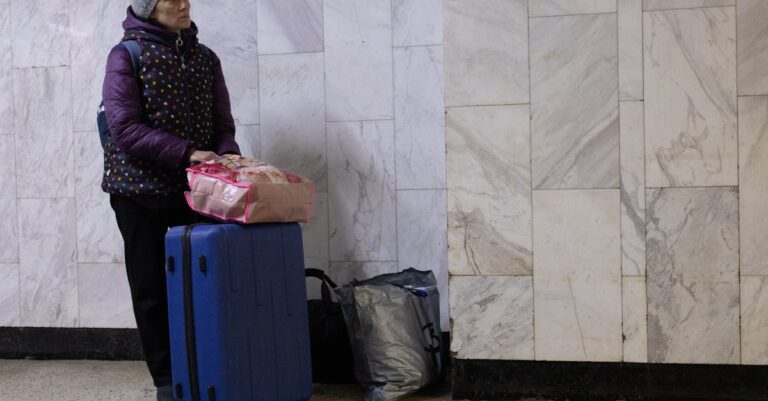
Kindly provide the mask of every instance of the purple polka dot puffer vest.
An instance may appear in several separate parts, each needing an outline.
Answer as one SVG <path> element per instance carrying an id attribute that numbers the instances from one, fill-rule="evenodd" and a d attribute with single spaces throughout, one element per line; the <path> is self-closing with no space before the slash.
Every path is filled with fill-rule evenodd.
<path id="1" fill-rule="evenodd" d="M 188 141 L 187 149 L 214 149 L 216 142 L 214 135 L 213 100 L 213 64 L 215 56 L 195 39 L 192 43 L 169 43 L 140 31 L 126 32 L 123 40 L 136 40 L 141 50 L 139 60 L 137 79 L 140 90 L 143 123 L 149 127 L 178 137 Z M 104 171 L 102 187 L 105 192 L 130 197 L 161 197 L 180 193 L 188 189 L 183 163 L 177 166 L 170 166 L 148 158 L 143 158 L 124 151 L 110 138 L 106 144 L 104 154 Z"/>

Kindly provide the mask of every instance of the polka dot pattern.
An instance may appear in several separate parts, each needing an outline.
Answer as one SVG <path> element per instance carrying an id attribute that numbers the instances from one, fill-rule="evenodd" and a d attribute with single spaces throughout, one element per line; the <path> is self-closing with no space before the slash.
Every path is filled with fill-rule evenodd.
<path id="1" fill-rule="evenodd" d="M 137 41 L 141 50 L 139 60 L 139 77 L 142 87 L 142 103 L 146 125 L 191 141 L 193 148 L 212 151 L 214 145 L 213 104 L 213 57 L 211 51 L 200 44 L 189 45 L 182 59 L 173 47 L 146 39 L 139 32 L 125 35 L 124 40 L 133 39 Z M 106 192 L 126 196 L 162 196 L 179 193 L 189 189 L 184 168 L 169 168 L 155 161 L 139 158 L 122 151 L 110 139 L 105 146 L 104 172 L 102 187 Z"/>

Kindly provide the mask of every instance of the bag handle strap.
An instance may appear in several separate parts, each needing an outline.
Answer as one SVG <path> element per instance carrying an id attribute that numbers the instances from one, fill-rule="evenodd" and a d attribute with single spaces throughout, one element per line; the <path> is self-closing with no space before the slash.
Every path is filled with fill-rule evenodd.
<path id="1" fill-rule="evenodd" d="M 313 277 L 322 280 L 321 289 L 321 296 L 324 303 L 329 304 L 333 304 L 331 294 L 331 288 L 335 289 L 337 286 L 331 279 L 323 270 L 314 268 L 306 268 L 305 271 L 305 277 Z"/>

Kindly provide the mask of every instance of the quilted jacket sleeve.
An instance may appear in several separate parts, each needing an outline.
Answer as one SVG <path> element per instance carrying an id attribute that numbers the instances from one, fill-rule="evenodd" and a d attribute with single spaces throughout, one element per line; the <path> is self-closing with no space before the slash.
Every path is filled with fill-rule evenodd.
<path id="1" fill-rule="evenodd" d="M 161 130 L 152 128 L 145 124 L 142 114 L 142 105 L 140 87 L 136 76 L 133 71 L 132 61 L 128 50 L 120 46 L 116 46 L 109 54 L 102 94 L 107 119 L 113 141 L 122 150 L 134 156 L 159 162 L 170 167 L 179 167 L 186 164 L 186 159 L 189 148 L 189 141 Z"/>

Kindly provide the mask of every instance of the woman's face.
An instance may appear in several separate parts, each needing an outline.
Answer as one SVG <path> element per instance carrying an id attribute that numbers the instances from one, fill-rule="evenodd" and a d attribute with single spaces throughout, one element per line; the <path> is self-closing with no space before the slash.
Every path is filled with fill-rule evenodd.
<path id="1" fill-rule="evenodd" d="M 158 0 L 155 8 L 150 15 L 151 18 L 157 21 L 167 29 L 174 32 L 178 32 L 191 26 L 190 5 L 190 0 Z"/>

